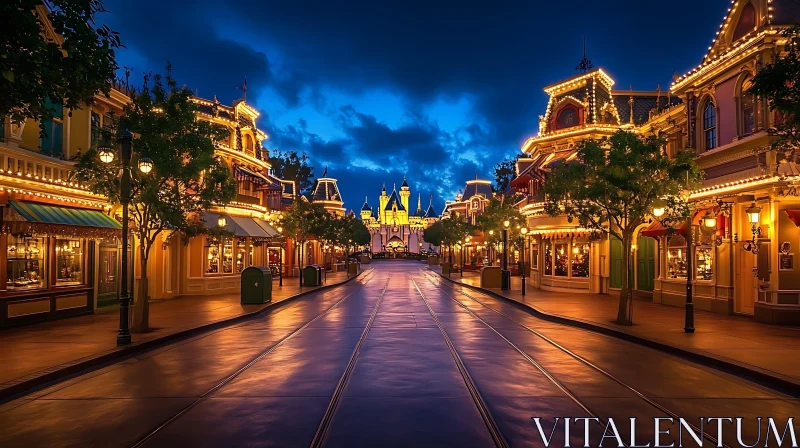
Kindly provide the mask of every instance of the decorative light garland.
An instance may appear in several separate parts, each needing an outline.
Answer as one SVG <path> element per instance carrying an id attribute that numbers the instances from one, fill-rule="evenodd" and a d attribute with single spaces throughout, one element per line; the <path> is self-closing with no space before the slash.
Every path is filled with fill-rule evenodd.
<path id="1" fill-rule="evenodd" d="M 62 179 L 57 179 L 41 177 L 37 175 L 31 175 L 31 173 L 26 173 L 24 176 L 21 171 L 15 172 L 11 170 L 6 170 L 0 169 L 0 175 L 1 175 L 16 179 L 26 179 L 49 183 L 66 188 L 89 192 L 89 188 L 84 185 L 73 182 L 68 182 Z"/>
<path id="2" fill-rule="evenodd" d="M 49 199 L 59 200 L 59 201 L 77 204 L 86 205 L 100 209 L 104 209 L 108 204 L 77 199 L 54 195 L 46 193 L 37 192 L 10 187 L 0 187 L 0 192 L 6 191 L 11 192 L 33 196 Z"/>

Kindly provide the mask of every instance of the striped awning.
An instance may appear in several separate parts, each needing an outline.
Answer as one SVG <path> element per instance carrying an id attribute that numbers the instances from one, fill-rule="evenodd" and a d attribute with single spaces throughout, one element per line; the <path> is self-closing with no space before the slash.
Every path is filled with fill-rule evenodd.
<path id="1" fill-rule="evenodd" d="M 270 238 L 279 237 L 280 233 L 270 224 L 264 220 L 259 218 L 253 218 L 254 221 L 268 234 Z"/>
<path id="2" fill-rule="evenodd" d="M 116 230 L 120 230 L 122 226 L 119 222 L 100 211 L 65 207 L 24 201 L 12 201 L 8 203 L 15 211 L 27 221 L 33 223 L 76 226 Z"/>

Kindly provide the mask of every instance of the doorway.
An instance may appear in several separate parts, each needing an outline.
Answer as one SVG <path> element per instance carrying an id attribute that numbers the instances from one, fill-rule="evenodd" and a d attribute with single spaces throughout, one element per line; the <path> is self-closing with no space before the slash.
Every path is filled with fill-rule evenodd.
<path id="1" fill-rule="evenodd" d="M 649 237 L 639 236 L 637 240 L 637 277 L 636 290 L 651 292 L 654 290 L 655 268 L 655 240 Z"/>
<path id="2" fill-rule="evenodd" d="M 737 254 L 736 287 L 734 291 L 735 299 L 735 309 L 737 313 L 752 315 L 754 312 L 754 304 L 757 298 L 759 281 L 752 271 L 757 267 L 757 256 L 743 249 L 743 245 L 741 243 L 737 245 L 736 256 Z"/>

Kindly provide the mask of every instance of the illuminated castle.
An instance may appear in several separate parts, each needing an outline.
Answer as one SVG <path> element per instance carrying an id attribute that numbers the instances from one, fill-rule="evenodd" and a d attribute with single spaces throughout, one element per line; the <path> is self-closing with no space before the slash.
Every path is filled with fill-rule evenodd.
<path id="1" fill-rule="evenodd" d="M 384 184 L 378 203 L 377 211 L 372 209 L 366 197 L 360 212 L 360 217 L 372 234 L 372 240 L 371 247 L 373 252 L 382 252 L 386 251 L 401 252 L 405 251 L 416 253 L 422 248 L 422 231 L 438 219 L 432 205 L 432 199 L 426 211 L 421 208 L 421 195 L 418 195 L 417 207 L 415 213 L 410 213 L 409 199 L 412 193 L 405 177 L 398 193 L 395 185 L 390 195 L 388 194 Z"/>

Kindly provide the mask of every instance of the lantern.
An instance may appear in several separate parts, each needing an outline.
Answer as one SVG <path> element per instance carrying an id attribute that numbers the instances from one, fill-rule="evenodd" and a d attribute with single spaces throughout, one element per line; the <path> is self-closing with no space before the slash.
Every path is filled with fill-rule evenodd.
<path id="1" fill-rule="evenodd" d="M 106 146 L 102 146 L 97 149 L 99 157 L 102 163 L 108 164 L 113 161 L 115 157 L 115 153 L 113 149 Z"/>
<path id="2" fill-rule="evenodd" d="M 138 167 L 141 173 L 145 174 L 145 175 L 150 173 L 153 169 L 154 165 L 153 161 L 149 158 L 145 157 L 143 157 L 139 160 L 138 164 Z"/>

